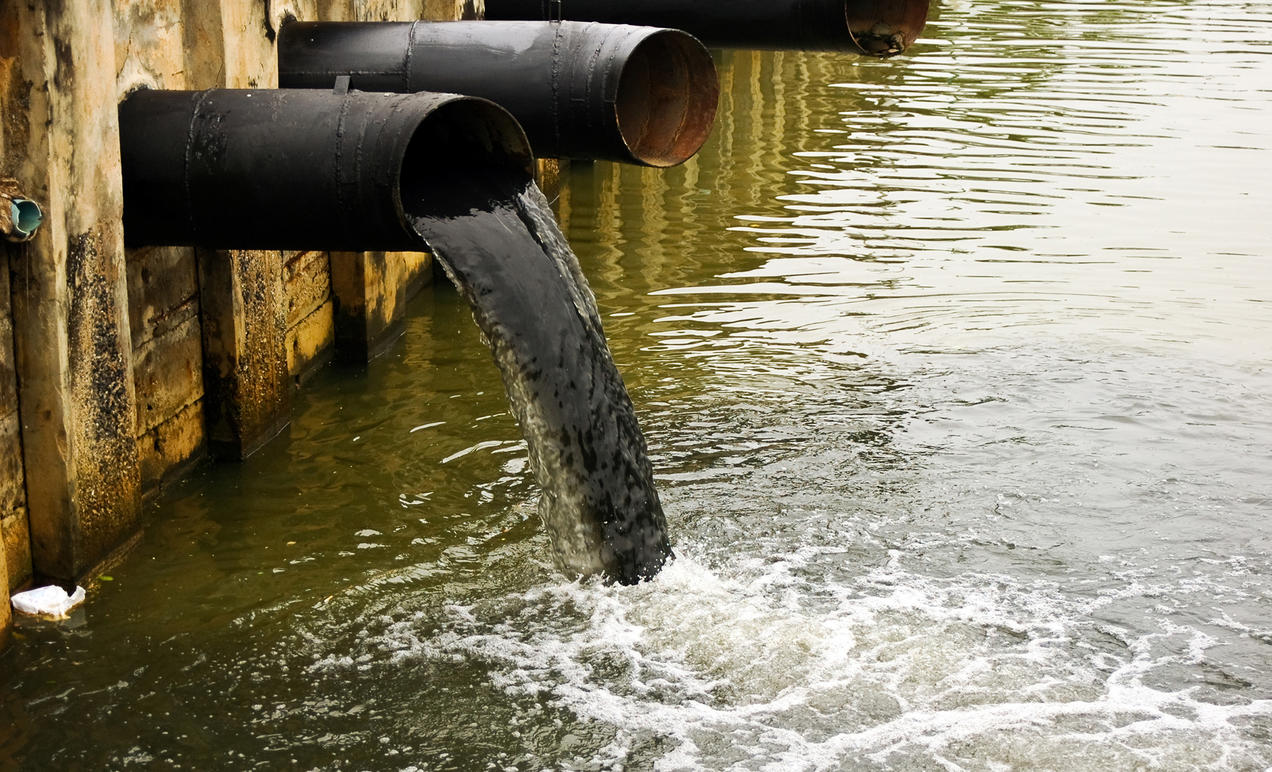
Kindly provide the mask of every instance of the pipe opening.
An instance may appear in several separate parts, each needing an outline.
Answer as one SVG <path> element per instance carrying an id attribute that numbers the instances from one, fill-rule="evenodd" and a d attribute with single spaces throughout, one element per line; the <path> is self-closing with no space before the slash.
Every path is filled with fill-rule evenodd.
<path id="1" fill-rule="evenodd" d="M 34 201 L 27 199 L 13 199 L 11 203 L 11 213 L 16 235 L 23 237 L 30 236 L 42 224 L 43 212 L 39 205 Z"/>
<path id="2" fill-rule="evenodd" d="M 890 56 L 901 53 L 918 38 L 926 23 L 928 12 L 929 0 L 846 0 L 844 7 L 845 22 L 856 46 L 864 53 L 876 56 Z"/>
<path id="3" fill-rule="evenodd" d="M 120 140 L 124 201 L 124 235 L 127 245 L 188 245 L 220 249 L 356 251 L 420 250 L 422 240 L 408 213 L 419 213 L 421 192 L 432 191 L 430 203 L 447 203 L 447 187 L 464 182 L 469 167 L 494 169 L 509 179 L 527 180 L 533 172 L 530 145 L 513 117 L 495 104 L 478 98 L 423 92 L 406 95 L 352 91 L 343 95 L 320 90 L 212 90 L 204 91 L 140 91 L 120 105 Z"/>
<path id="4" fill-rule="evenodd" d="M 419 215 L 451 216 L 465 214 L 490 202 L 473 200 L 466 192 L 489 187 L 478 183 L 497 178 L 503 185 L 523 186 L 534 177 L 534 161 L 528 142 L 520 126 L 508 112 L 491 102 L 477 98 L 463 98 L 441 105 L 422 120 L 415 130 L 403 155 L 398 177 L 398 196 L 409 225 Z"/>
<path id="5" fill-rule="evenodd" d="M 669 167 L 682 163 L 694 155 L 706 141 L 714 122 L 719 90 L 716 70 L 709 53 L 697 40 L 685 33 L 674 30 L 663 30 L 648 37 L 637 45 L 628 59 L 621 74 L 614 108 L 619 130 L 625 144 L 638 161 L 655 167 Z"/>

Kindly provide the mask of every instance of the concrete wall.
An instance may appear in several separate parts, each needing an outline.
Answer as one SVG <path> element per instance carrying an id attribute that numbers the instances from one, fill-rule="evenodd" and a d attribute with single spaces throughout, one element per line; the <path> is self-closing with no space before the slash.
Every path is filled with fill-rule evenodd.
<path id="1" fill-rule="evenodd" d="M 67 578 L 121 543 L 138 528 L 139 471 L 134 431 L 136 409 L 132 380 L 132 351 L 128 327 L 121 217 L 122 211 L 110 3 L 88 1 L 72 3 L 6 3 L 0 7 L 0 41 L 4 126 L 0 176 L 15 178 L 26 195 L 45 206 L 45 223 L 32 242 L 8 249 L 11 309 L 32 564 L 36 571 Z"/>
<path id="2" fill-rule="evenodd" d="M 14 366 L 13 335 L 10 306 L 8 256 L 0 254 L 0 570 L 0 589 L 20 585 L 30 574 L 30 541 L 26 505 L 25 478 L 22 460 L 22 450 L 17 398 L 17 386 Z M 7 610 L 9 604 L 2 602 L 6 595 L 0 598 L 0 606 Z"/>
<path id="3" fill-rule="evenodd" d="M 332 356 L 365 361 L 394 334 L 408 295 L 433 275 L 427 254 L 230 252 L 176 248 L 123 248 L 117 104 L 136 88 L 199 89 L 215 87 L 270 88 L 277 84 L 275 34 L 288 15 L 307 20 L 388 20 L 477 18 L 481 0 L 137 0 L 53 2 L 0 2 L 0 178 L 12 178 L 46 213 L 45 223 L 31 243 L 0 247 L 0 598 L 38 578 L 76 582 L 139 531 L 142 497 L 209 454 L 240 459 L 267 441 L 289 420 L 291 393 L 309 372 Z M 7 603 L 0 603 L 0 635 L 7 626 Z"/>

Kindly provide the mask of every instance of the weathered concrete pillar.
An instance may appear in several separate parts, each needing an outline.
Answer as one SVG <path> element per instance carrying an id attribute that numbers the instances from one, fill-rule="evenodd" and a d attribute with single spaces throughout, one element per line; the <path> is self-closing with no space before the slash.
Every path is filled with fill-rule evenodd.
<path id="1" fill-rule="evenodd" d="M 18 407 L 17 388 L 13 352 L 13 332 L 11 321 L 9 277 L 9 257 L 6 251 L 0 251 L 0 556 L 8 566 L 3 572 L 4 586 L 10 588 L 21 587 L 31 576 L 30 542 L 26 504 L 25 478 L 22 459 L 21 422 Z"/>
<path id="2" fill-rule="evenodd" d="M 57 580 L 75 581 L 137 530 L 139 518 L 139 468 L 134 433 L 135 411 L 121 224 L 122 205 L 116 101 L 112 4 L 106 0 L 83 0 L 73 3 L 5 3 L 2 10 L 7 49 L 16 49 L 16 74 L 10 73 L 8 100 L 18 95 L 20 103 L 6 101 L 4 147 L 7 169 L 45 209 L 45 221 L 34 240 L 10 252 L 12 308 L 33 565 L 35 572 Z"/>
<path id="3" fill-rule="evenodd" d="M 287 300 L 287 339 L 288 369 L 294 383 L 299 384 L 329 361 L 334 349 L 333 299 L 331 289 L 330 260 L 327 252 L 310 251 L 295 253 L 284 265 L 283 282 Z"/>
<path id="4" fill-rule="evenodd" d="M 144 496 L 155 493 L 165 481 L 175 478 L 206 453 L 203 405 L 203 363 L 196 256 L 192 248 L 152 247 L 127 250 L 130 332 L 133 345 L 134 378 L 137 406 L 136 432 Z"/>
<path id="5" fill-rule="evenodd" d="M 208 446 L 219 458 L 244 459 L 279 433 L 290 420 L 292 386 L 288 371 L 286 340 L 287 328 L 286 307 L 282 282 L 283 253 L 275 251 L 256 252 L 199 250 L 198 256 L 203 352 L 204 407 Z"/>
<path id="6" fill-rule="evenodd" d="M 366 362 L 383 351 L 404 329 L 404 315 L 407 302 L 419 289 L 431 280 L 431 256 L 425 253 L 331 253 L 331 281 L 335 310 L 337 357 L 346 362 Z"/>
<path id="7" fill-rule="evenodd" d="M 25 574 L 29 574 L 30 557 L 25 506 L 25 485 L 21 457 L 20 424 L 18 412 L 15 374 L 13 368 L 12 331 L 9 292 L 9 269 L 7 252 L 0 252 L 0 652 L 7 645 L 11 623 L 11 608 L 9 599 L 12 588 L 20 584 Z M 12 548 L 16 559 L 25 561 L 25 570 L 14 571 L 18 576 L 16 581 L 9 566 L 14 560 L 8 556 Z M 21 538 L 10 543 L 9 532 L 20 529 Z"/>
<path id="8" fill-rule="evenodd" d="M 0 653 L 7 646 L 12 619 L 12 612 L 10 600 L 10 587 L 8 579 L 8 569 L 6 564 L 4 551 L 0 549 Z M 0 523 L 0 536 L 3 536 L 3 525 Z"/>
<path id="9" fill-rule="evenodd" d="M 279 433 L 290 420 L 292 389 L 287 366 L 287 301 L 283 284 L 284 255 L 276 251 L 197 251 L 203 356 L 204 408 L 207 444 L 214 455 L 228 459 L 243 459 Z M 281 3 L 207 3 L 200 0 L 185 0 L 185 87 L 272 88 L 278 83 L 272 38 L 281 19 Z"/>

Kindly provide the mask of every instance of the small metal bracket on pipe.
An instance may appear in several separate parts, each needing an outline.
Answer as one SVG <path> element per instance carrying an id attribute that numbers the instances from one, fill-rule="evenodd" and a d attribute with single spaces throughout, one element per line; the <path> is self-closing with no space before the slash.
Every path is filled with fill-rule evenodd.
<path id="1" fill-rule="evenodd" d="M 15 243 L 22 243 L 32 239 L 43 220 L 43 210 L 36 202 L 23 195 L 20 187 L 16 180 L 6 178 L 0 180 L 0 231 L 6 240 Z"/>

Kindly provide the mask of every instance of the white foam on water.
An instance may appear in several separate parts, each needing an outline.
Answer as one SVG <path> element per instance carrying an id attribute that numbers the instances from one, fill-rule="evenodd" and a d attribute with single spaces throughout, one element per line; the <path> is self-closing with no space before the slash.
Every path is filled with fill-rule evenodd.
<path id="1" fill-rule="evenodd" d="M 807 548 L 769 560 L 750 559 L 712 570 L 681 545 L 681 556 L 653 582 L 631 588 L 559 582 L 495 601 L 447 606 L 441 632 L 425 633 L 420 613 L 386 617 L 386 628 L 362 641 L 368 651 L 319 658 L 314 670 L 400 666 L 409 661 L 480 662 L 492 671 L 491 683 L 510 697 L 566 709 L 584 723 L 609 729 L 614 741 L 594 751 L 593 765 L 639 764 L 661 769 L 834 769 L 857 766 L 974 768 L 1031 766 L 1057 769 L 1124 768 L 1262 768 L 1272 761 L 1272 750 L 1261 740 L 1272 726 L 1272 701 L 1234 694 L 1217 701 L 1188 686 L 1162 686 L 1157 674 L 1168 668 L 1197 668 L 1217 641 L 1203 632 L 1162 619 L 1156 631 L 1138 634 L 1099 621 L 1090 614 L 1108 600 L 1068 597 L 1061 587 L 985 575 L 935 580 L 885 564 L 850 586 L 818 588 L 797 580 L 798 568 L 830 551 Z"/>

